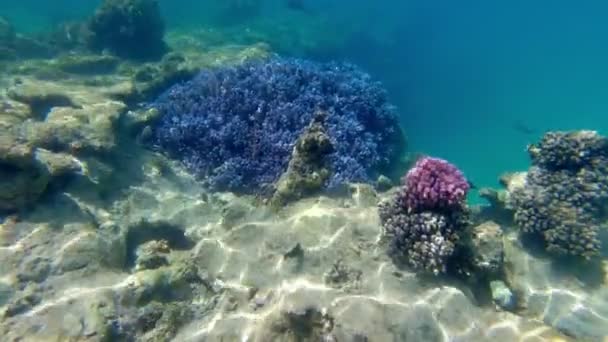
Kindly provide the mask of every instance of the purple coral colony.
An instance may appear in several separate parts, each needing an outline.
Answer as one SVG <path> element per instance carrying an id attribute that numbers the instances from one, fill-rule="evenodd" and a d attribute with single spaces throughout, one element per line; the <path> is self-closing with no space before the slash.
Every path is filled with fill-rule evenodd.
<path id="1" fill-rule="evenodd" d="M 466 195 L 469 189 L 469 184 L 461 171 L 453 165 L 443 159 L 424 157 L 417 161 L 413 168 L 407 172 L 403 180 L 403 186 L 398 193 L 389 200 L 380 204 L 379 213 L 386 235 L 391 238 L 390 254 L 397 257 L 406 257 L 410 265 L 417 270 L 426 271 L 436 274 L 446 272 L 447 261 L 455 253 L 460 236 L 468 223 L 468 216 L 465 203 Z"/>

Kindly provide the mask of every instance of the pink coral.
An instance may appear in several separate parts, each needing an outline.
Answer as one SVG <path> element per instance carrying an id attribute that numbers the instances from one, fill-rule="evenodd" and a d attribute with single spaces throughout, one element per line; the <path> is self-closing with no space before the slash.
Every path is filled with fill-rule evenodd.
<path id="1" fill-rule="evenodd" d="M 469 183 L 462 172 L 455 166 L 443 159 L 428 157 L 423 157 L 417 161 L 413 168 L 408 171 L 402 180 L 405 186 L 403 194 L 404 203 L 410 211 L 414 211 L 443 209 L 449 208 L 463 203 L 470 187 Z"/>

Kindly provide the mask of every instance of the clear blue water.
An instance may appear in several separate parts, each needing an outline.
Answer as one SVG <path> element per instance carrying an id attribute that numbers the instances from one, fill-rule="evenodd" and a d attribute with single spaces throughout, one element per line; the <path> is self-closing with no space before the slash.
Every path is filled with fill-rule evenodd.
<path id="1" fill-rule="evenodd" d="M 197 340 L 250 334 L 257 329 L 297 335 L 283 325 L 289 321 L 302 333 L 319 328 L 349 331 L 359 339 L 368 339 L 358 331 L 370 327 L 370 341 L 385 340 L 393 333 L 397 341 L 481 340 L 543 334 L 542 340 L 567 341 L 550 337 L 558 332 L 587 341 L 608 341 L 606 301 L 608 294 L 608 232 L 604 215 L 592 220 L 588 216 L 604 211 L 597 198 L 604 199 L 601 167 L 583 167 L 578 175 L 592 173 L 583 193 L 560 171 L 548 171 L 537 178 L 562 174 L 549 189 L 560 196 L 552 201 L 544 197 L 546 186 L 529 186 L 516 214 L 522 220 L 511 220 L 503 210 L 485 210 L 471 221 L 494 220 L 472 228 L 456 222 L 479 242 L 455 254 L 454 264 L 480 252 L 480 272 L 466 264 L 461 270 L 475 270 L 465 283 L 444 278 L 411 277 L 413 270 L 385 257 L 379 233 L 408 232 L 397 236 L 417 235 L 426 243 L 401 251 L 404 257 L 427 255 L 426 242 L 432 237 L 431 252 L 445 253 L 445 238 L 427 234 L 446 214 L 444 210 L 414 217 L 399 201 L 391 210 L 393 218 L 378 225 L 377 197 L 359 187 L 351 200 L 303 201 L 274 216 L 258 199 L 223 194 L 210 196 L 196 184 L 135 144 L 131 138 L 146 141 L 148 130 L 140 127 L 153 121 L 152 112 L 129 111 L 118 123 L 124 130 L 108 133 L 111 113 L 96 109 L 122 86 L 127 76 L 157 79 L 160 70 L 171 70 L 176 58 L 142 67 L 137 60 L 119 64 L 118 76 L 55 72 L 46 62 L 5 63 L 3 58 L 19 56 L 0 20 L 0 66 L 5 99 L 11 88 L 27 92 L 12 114 L 12 100 L 0 104 L 0 131 L 8 126 L 22 144 L 53 149 L 55 142 L 46 132 L 62 132 L 61 122 L 75 122 L 66 129 L 66 143 L 58 142 L 57 170 L 66 165 L 67 156 L 73 156 L 85 177 L 49 177 L 49 185 L 41 195 L 28 187 L 46 186 L 45 179 L 30 184 L 27 180 L 38 173 L 48 151 L 39 150 L 32 166 L 16 157 L 0 169 L 0 335 L 26 336 L 53 331 L 94 339 L 103 334 L 148 335 L 131 324 L 155 325 L 162 310 L 162 319 L 150 336 L 192 336 Z M 559 0 L 464 0 L 451 2 L 436 0 L 300 0 L 304 9 L 286 9 L 298 0 L 159 0 L 169 39 L 176 45 L 206 49 L 194 58 L 218 58 L 244 50 L 225 45 L 267 42 L 274 52 L 317 60 L 344 60 L 356 63 L 386 85 L 392 103 L 397 104 L 410 151 L 447 159 L 458 166 L 477 187 L 498 187 L 498 177 L 505 172 L 527 170 L 529 163 L 526 147 L 551 130 L 597 130 L 608 135 L 608 2 L 597 0 L 578 2 Z M 19 32 L 35 39 L 63 22 L 88 18 L 103 0 L 0 0 L 0 18 L 7 18 Z M 601 256 L 590 260 L 565 260 L 542 252 L 542 241 L 529 241 L 523 231 L 543 226 L 538 240 L 553 238 L 572 251 L 600 249 L 595 239 L 596 229 L 601 242 Z M 63 95 L 44 100 L 26 96 L 32 83 L 39 89 L 36 77 L 49 79 L 49 87 L 76 87 L 78 101 L 65 100 Z M 82 108 L 65 108 L 45 117 L 56 104 L 78 107 L 83 93 L 107 83 L 95 96 L 91 121 L 81 116 L 93 107 L 84 98 Z M 330 307 L 329 316 L 308 308 L 308 299 L 316 303 L 310 308 Z M 62 53 L 96 53 L 83 47 Z M 388 311 L 406 319 L 398 322 L 385 315 Z M 595 203 L 580 210 L 579 204 L 588 198 Z M 259 12 L 246 6 L 260 2 Z M 471 203 L 481 202 L 473 191 Z M 89 159 L 88 148 L 96 151 Z"/>
<path id="2" fill-rule="evenodd" d="M 604 1 L 593 0 L 577 3 L 563 0 L 515 1 L 499 1 L 465 0 L 454 2 L 431 0 L 387 1 L 380 3 L 364 1 L 304 1 L 312 13 L 297 16 L 294 26 L 316 25 L 310 18 L 319 15 L 329 18 L 337 31 L 352 30 L 351 42 L 340 49 L 310 52 L 312 59 L 349 59 L 361 65 L 387 84 L 393 101 L 399 106 L 412 149 L 449 159 L 460 166 L 478 186 L 495 186 L 498 175 L 506 171 L 521 169 L 527 166 L 526 144 L 536 140 L 543 131 L 557 129 L 592 129 L 604 132 L 608 131 L 608 42 L 608 27 L 605 16 L 608 6 Z M 60 0 L 52 3 L 32 0 L 23 0 L 17 4 L 6 1 L 0 4 L 0 12 L 11 19 L 21 31 L 41 30 L 62 20 L 86 16 L 99 1 Z M 177 27 L 206 27 L 222 24 L 212 17 L 225 2 L 218 1 L 201 4 L 188 0 L 160 1 L 170 29 Z M 283 21 L 294 13 L 283 10 L 282 1 L 273 0 L 258 17 L 243 19 L 242 28 L 251 27 L 257 21 Z"/>

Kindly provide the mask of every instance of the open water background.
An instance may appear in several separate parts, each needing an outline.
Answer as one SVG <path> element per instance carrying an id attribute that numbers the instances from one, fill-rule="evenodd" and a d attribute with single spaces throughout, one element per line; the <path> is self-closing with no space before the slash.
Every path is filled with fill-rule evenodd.
<path id="1" fill-rule="evenodd" d="M 460 166 L 478 186 L 495 185 L 498 175 L 505 171 L 524 169 L 527 165 L 526 144 L 535 141 L 544 130 L 591 129 L 608 132 L 608 2 L 595 0 L 573 2 L 564 0 L 502 1 L 463 0 L 455 2 L 436 0 L 383 1 L 349 0 L 305 0 L 306 12 L 287 10 L 281 0 L 270 0 L 256 16 L 220 12 L 226 1 L 166 0 L 160 2 L 169 28 L 195 29 L 215 27 L 248 30 L 262 23 L 287 22 L 296 31 L 318 23 L 314 18 L 321 16 L 337 31 L 349 33 L 347 41 L 318 51 L 281 51 L 316 59 L 347 59 L 360 65 L 386 84 L 393 102 L 398 105 L 412 149 L 448 159 Z M 1 0 L 0 15 L 8 17 L 19 30 L 33 32 L 44 30 L 64 20 L 81 18 L 91 13 L 99 1 L 71 0 Z M 327 38 L 320 35 L 306 38 L 312 41 Z"/>

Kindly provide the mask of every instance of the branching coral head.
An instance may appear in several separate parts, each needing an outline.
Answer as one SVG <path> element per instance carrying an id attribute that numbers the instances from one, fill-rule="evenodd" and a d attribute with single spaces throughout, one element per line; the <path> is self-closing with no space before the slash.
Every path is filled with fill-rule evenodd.
<path id="1" fill-rule="evenodd" d="M 403 179 L 404 187 L 405 204 L 409 210 L 415 211 L 441 209 L 453 207 L 463 203 L 470 188 L 469 183 L 462 172 L 454 165 L 442 159 L 430 157 L 423 157 L 417 161 L 413 168 L 409 170 Z"/>

